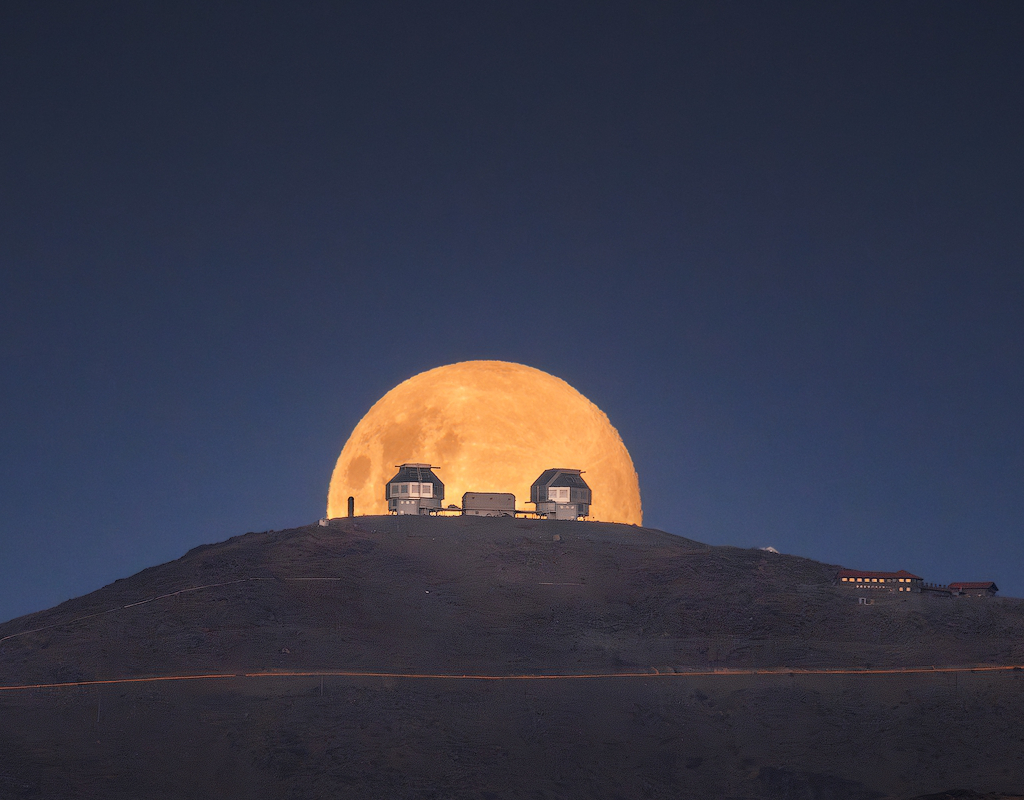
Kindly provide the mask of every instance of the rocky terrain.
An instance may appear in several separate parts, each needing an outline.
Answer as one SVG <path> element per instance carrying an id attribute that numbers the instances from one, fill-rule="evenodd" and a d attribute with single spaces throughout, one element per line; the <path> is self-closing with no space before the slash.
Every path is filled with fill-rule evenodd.
<path id="1" fill-rule="evenodd" d="M 283 531 L 247 534 L 205 547 L 52 609 L 0 624 L 0 685 L 0 699 L 0 797 L 186 798 L 348 797 L 371 798 L 821 798 L 1000 797 L 1024 792 L 1024 679 L 1020 670 L 972 671 L 970 667 L 1024 665 L 1024 601 L 1006 598 L 978 599 L 905 596 L 865 606 L 834 582 L 838 566 L 757 550 L 712 546 L 653 530 L 621 525 L 516 519 L 363 517 Z"/>

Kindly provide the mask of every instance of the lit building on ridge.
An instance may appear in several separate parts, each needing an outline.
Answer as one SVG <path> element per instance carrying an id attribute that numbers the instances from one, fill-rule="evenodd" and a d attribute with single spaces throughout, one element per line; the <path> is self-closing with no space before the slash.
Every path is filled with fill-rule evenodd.
<path id="1" fill-rule="evenodd" d="M 839 585 L 847 588 L 871 592 L 871 591 L 919 593 L 922 591 L 923 579 L 905 570 L 901 570 L 897 572 L 863 571 L 847 569 L 841 569 L 837 577 Z"/>

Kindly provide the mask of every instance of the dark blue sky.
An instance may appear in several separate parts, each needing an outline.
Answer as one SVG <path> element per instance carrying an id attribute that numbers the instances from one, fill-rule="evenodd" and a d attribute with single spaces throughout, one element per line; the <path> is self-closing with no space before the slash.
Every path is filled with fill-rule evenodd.
<path id="1" fill-rule="evenodd" d="M 1024 4 L 928 3 L 260 3 L 8 2 L 0 15 L 0 620 L 35 611 L 232 534 L 306 524 L 323 515 L 331 469 L 350 431 L 376 398 L 414 373 L 462 359 L 491 358 L 525 363 L 563 378 L 605 410 L 634 456 L 648 525 L 716 544 L 764 546 L 857 568 L 908 569 L 933 581 L 996 579 L 1005 594 L 1024 596 Z"/>

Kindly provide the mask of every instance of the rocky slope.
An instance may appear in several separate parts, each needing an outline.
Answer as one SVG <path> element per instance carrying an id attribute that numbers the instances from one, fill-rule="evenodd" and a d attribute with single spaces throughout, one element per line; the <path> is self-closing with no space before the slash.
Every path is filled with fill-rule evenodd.
<path id="1" fill-rule="evenodd" d="M 1024 603 L 1013 599 L 956 600 L 911 596 L 863 607 L 833 582 L 838 567 L 764 551 L 708 546 L 666 533 L 621 525 L 506 519 L 365 517 L 279 532 L 253 533 L 199 549 L 58 607 L 0 625 L 0 683 L 6 686 L 162 676 L 227 675 L 203 680 L 0 690 L 0 798 L 13 797 L 691 797 L 905 797 L 966 786 L 985 792 L 1024 792 L 1024 686 L 1019 671 L 912 674 L 805 674 L 802 670 L 1024 663 Z M 649 674 L 645 677 L 484 680 L 339 675 L 357 673 L 507 676 Z M 740 669 L 781 670 L 771 675 L 732 674 Z M 258 671 L 309 675 L 240 677 Z"/>

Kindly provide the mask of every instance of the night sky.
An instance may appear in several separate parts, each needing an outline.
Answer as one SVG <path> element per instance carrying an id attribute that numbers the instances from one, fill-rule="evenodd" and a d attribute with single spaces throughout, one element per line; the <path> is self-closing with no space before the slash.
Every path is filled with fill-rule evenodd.
<path id="1" fill-rule="evenodd" d="M 416 372 L 466 359 L 524 362 L 564 379 L 603 409 L 621 434 L 639 473 L 646 525 L 714 544 L 765 546 L 853 568 L 912 571 L 929 581 L 996 580 L 1004 595 L 1024 596 L 1024 8 L 1021 2 L 779 3 L 60 3 L 24 1 L 0 5 L 0 620 L 35 611 L 235 534 L 309 524 L 324 514 L 331 470 L 352 428 L 381 395 Z"/>

